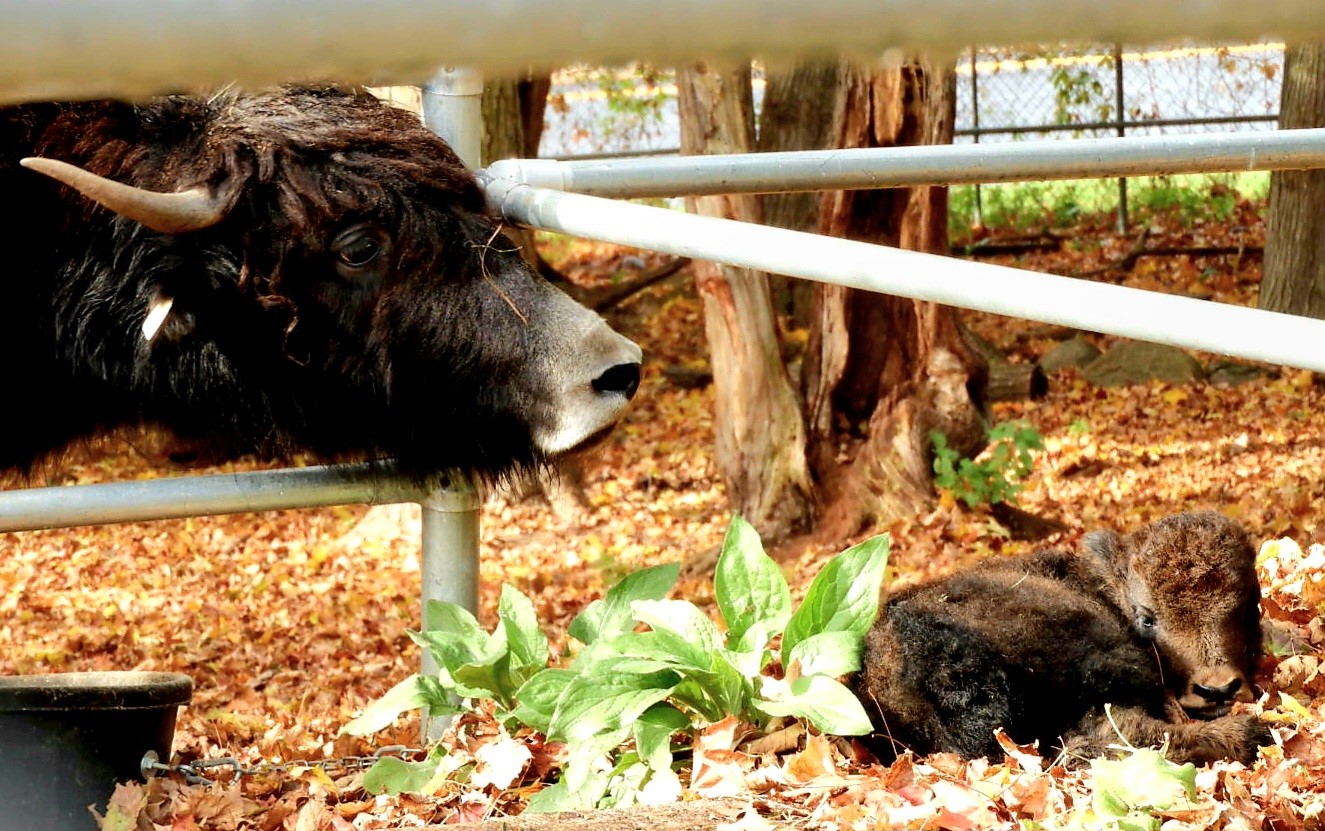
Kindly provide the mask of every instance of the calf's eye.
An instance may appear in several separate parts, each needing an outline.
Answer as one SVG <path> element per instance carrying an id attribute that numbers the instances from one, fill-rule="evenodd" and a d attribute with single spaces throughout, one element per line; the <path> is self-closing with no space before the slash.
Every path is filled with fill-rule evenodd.
<path id="1" fill-rule="evenodd" d="M 1140 608 L 1137 612 L 1135 623 L 1138 633 L 1144 637 L 1153 638 L 1157 635 L 1157 622 L 1154 614 L 1150 609 Z"/>

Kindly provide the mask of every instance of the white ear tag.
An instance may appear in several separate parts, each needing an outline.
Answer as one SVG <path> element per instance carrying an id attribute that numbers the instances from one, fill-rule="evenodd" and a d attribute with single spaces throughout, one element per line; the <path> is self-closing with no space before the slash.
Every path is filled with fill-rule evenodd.
<path id="1" fill-rule="evenodd" d="M 173 298 L 158 295 L 150 304 L 148 313 L 142 325 L 142 331 L 145 341 L 150 345 L 155 339 L 160 329 L 168 317 L 173 306 Z"/>

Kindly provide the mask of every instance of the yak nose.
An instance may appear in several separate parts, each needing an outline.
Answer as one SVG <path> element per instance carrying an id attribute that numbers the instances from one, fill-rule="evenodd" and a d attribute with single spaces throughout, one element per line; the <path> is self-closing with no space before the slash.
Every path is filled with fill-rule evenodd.
<path id="1" fill-rule="evenodd" d="M 600 394 L 619 394 L 628 400 L 632 398 L 638 389 L 640 381 L 640 363 L 638 361 L 617 364 L 611 367 L 594 379 L 591 383 L 593 389 Z"/>
<path id="2" fill-rule="evenodd" d="M 1242 679 L 1234 678 L 1225 684 L 1218 686 L 1209 686 L 1197 683 L 1193 685 L 1193 691 L 1210 703 L 1226 703 L 1232 700 L 1234 695 L 1238 692 L 1242 685 Z"/>

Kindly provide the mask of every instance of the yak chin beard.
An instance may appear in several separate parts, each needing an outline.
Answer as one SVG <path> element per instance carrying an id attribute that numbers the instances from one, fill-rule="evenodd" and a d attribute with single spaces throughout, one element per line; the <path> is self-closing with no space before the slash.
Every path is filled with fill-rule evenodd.
<path id="1" fill-rule="evenodd" d="M 611 401 L 594 402 L 598 405 L 587 412 L 562 413 L 549 428 L 535 430 L 533 438 L 536 447 L 546 458 L 554 458 L 578 449 L 583 449 L 600 443 L 612 430 L 624 412 L 628 400 L 623 396 L 613 396 L 619 399 L 619 403 Z"/>

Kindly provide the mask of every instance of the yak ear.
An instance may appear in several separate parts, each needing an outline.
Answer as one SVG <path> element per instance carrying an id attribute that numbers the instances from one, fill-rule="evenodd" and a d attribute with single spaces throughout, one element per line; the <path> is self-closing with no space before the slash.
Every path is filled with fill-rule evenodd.
<path id="1" fill-rule="evenodd" d="M 149 349 L 162 342 L 178 342 L 193 332 L 195 325 L 193 316 L 179 309 L 175 303 L 175 299 L 158 288 L 147 306 L 147 312 L 141 328 L 144 344 Z"/>

